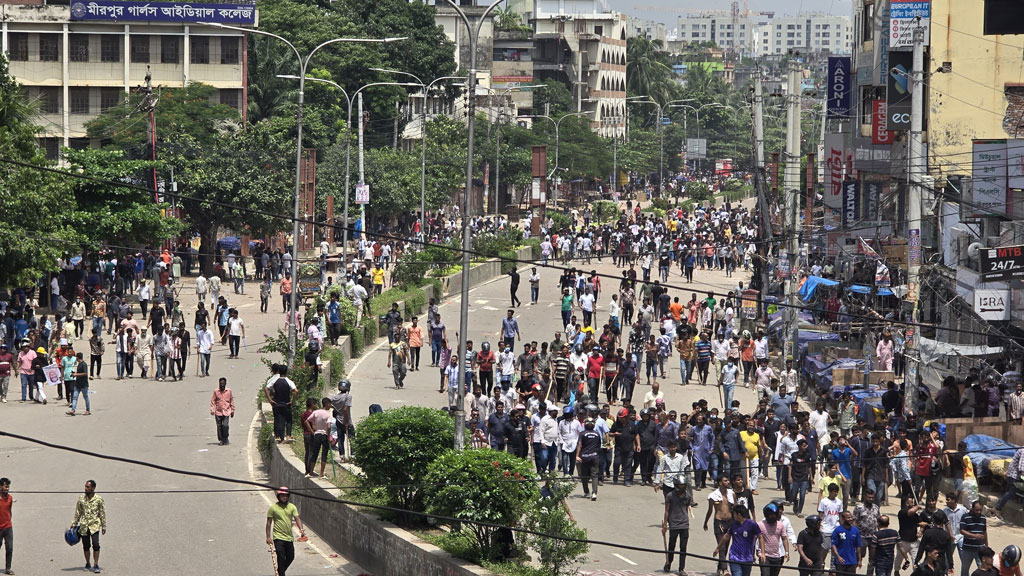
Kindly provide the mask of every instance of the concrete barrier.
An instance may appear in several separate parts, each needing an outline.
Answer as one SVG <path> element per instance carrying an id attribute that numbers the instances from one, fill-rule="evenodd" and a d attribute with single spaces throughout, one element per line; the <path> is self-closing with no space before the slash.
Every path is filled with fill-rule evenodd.
<path id="1" fill-rule="evenodd" d="M 270 482 L 276 486 L 288 486 L 295 495 L 292 500 L 299 510 L 303 522 L 318 534 L 333 550 L 376 576 L 494 576 L 491 572 L 463 560 L 458 559 L 411 533 L 344 503 L 333 504 L 318 500 L 303 498 L 301 493 L 332 500 L 339 497 L 339 490 L 328 482 L 304 477 L 304 464 L 296 458 L 289 447 L 283 451 L 280 444 L 272 443 L 268 469 Z M 262 408 L 262 422 L 267 423 L 270 418 L 270 407 L 265 403 Z"/>
<path id="2" fill-rule="evenodd" d="M 475 286 L 489 280 L 501 276 L 501 259 L 493 259 L 471 266 L 469 273 L 469 287 Z M 442 286 L 446 289 L 445 295 L 459 293 L 462 285 L 462 274 L 460 272 L 455 274 L 447 276 L 442 279 Z M 524 262 L 532 261 L 532 248 L 527 245 L 516 250 L 517 257 L 520 262 L 520 270 L 524 267 Z"/>

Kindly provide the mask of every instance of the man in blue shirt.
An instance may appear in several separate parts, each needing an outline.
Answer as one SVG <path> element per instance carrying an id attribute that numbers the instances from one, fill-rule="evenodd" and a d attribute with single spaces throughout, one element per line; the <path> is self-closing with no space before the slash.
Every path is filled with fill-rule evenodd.
<path id="1" fill-rule="evenodd" d="M 861 549 L 863 545 L 858 527 L 853 526 L 853 517 L 851 512 L 845 511 L 840 514 L 840 524 L 833 532 L 831 538 L 831 549 L 836 565 L 836 572 L 840 575 L 854 575 L 861 565 Z"/>
<path id="2" fill-rule="evenodd" d="M 511 348 L 514 345 L 517 338 L 521 340 L 518 323 L 516 319 L 513 317 L 514 311 L 509 308 L 506 318 L 502 320 L 502 326 L 501 330 L 504 343 Z"/>
<path id="3" fill-rule="evenodd" d="M 852 459 L 853 453 L 845 437 L 840 436 L 838 442 L 838 447 L 831 449 L 831 455 L 832 461 L 838 465 L 840 474 L 847 480 L 841 484 L 844 506 L 848 503 L 849 493 L 849 486 L 852 475 Z"/>
<path id="4" fill-rule="evenodd" d="M 329 326 L 329 337 L 332 345 L 337 345 L 337 341 L 340 334 L 341 326 L 339 297 L 337 292 L 333 292 L 330 297 L 330 301 L 327 305 L 328 320 Z"/>

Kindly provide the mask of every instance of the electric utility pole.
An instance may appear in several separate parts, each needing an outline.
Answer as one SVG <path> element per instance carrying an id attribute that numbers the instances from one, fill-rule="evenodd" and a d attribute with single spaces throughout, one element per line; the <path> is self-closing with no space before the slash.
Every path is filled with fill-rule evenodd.
<path id="1" fill-rule="evenodd" d="M 787 321 L 786 357 L 795 355 L 795 344 L 797 340 L 799 319 L 797 311 L 797 289 L 796 268 L 799 261 L 799 209 L 798 200 L 801 196 L 800 183 L 800 143 L 801 139 L 800 112 L 801 89 L 800 78 L 800 65 L 794 53 L 789 61 L 787 105 L 787 132 L 785 182 L 784 187 L 786 214 L 786 227 L 788 238 L 789 277 L 786 286 L 788 306 L 786 315 Z"/>
<path id="2" fill-rule="evenodd" d="M 923 108 L 923 60 L 924 30 L 919 21 L 913 32 L 913 54 L 911 78 L 912 102 L 910 131 L 908 141 L 908 245 L 908 291 L 907 300 L 913 303 L 913 311 L 912 320 L 916 320 L 919 300 L 919 280 L 921 260 L 922 181 L 925 176 L 925 159 L 922 152 Z M 914 338 L 907 338 L 906 349 L 912 353 L 907 354 L 907 368 L 905 376 L 906 398 L 917 399 L 917 365 L 915 348 L 918 336 L 915 332 Z"/>

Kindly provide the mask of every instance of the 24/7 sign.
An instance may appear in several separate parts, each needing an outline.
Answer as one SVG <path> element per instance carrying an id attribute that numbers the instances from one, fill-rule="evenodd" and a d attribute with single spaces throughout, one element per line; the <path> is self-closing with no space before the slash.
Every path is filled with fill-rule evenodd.
<path id="1" fill-rule="evenodd" d="M 982 282 L 1016 279 L 1024 279 L 1024 246 L 1009 246 L 981 250 L 982 271 L 981 278 Z"/>

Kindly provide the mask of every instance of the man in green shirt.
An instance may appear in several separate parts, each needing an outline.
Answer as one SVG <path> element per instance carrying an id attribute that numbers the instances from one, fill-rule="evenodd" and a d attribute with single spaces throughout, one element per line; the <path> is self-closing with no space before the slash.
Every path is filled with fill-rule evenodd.
<path id="1" fill-rule="evenodd" d="M 294 541 L 292 526 L 293 522 L 299 529 L 301 538 L 305 538 L 305 532 L 297 508 L 289 502 L 290 494 L 287 487 L 282 487 L 277 490 L 277 503 L 270 506 L 267 513 L 266 536 L 267 544 L 273 546 L 277 559 L 277 576 L 286 576 L 286 570 L 295 559 Z"/>
<path id="2" fill-rule="evenodd" d="M 81 537 L 86 562 L 85 571 L 101 572 L 98 562 L 100 551 L 99 535 L 106 532 L 106 520 L 104 503 L 102 497 L 95 495 L 96 482 L 88 479 L 84 487 L 84 494 L 80 496 L 76 505 L 74 517 L 71 528 L 77 528 L 78 532 Z M 92 562 L 90 565 L 90 547 L 92 551 Z"/>

